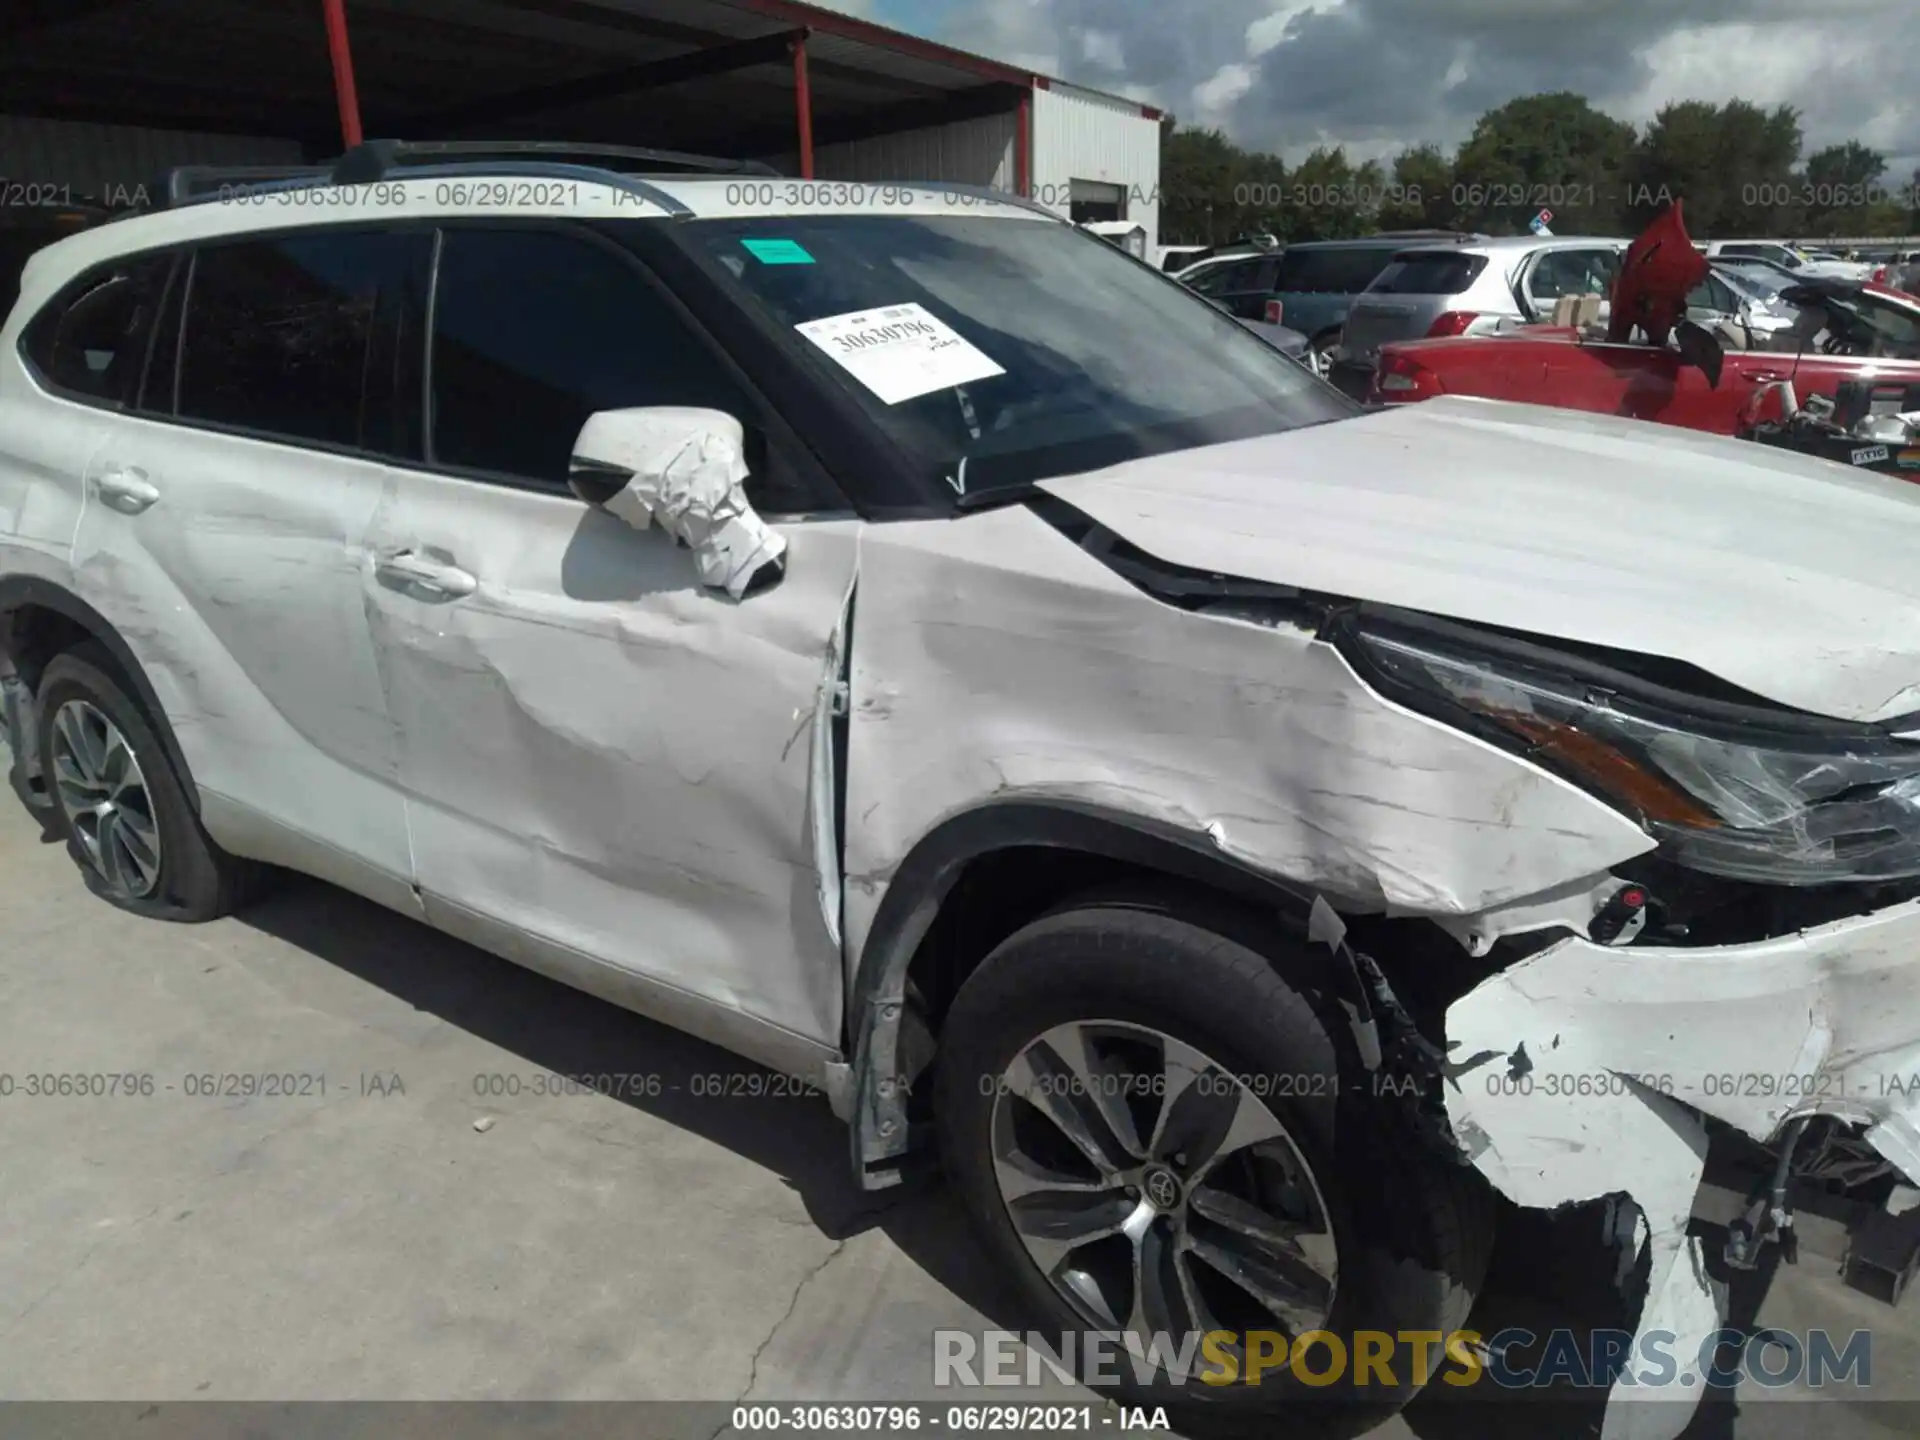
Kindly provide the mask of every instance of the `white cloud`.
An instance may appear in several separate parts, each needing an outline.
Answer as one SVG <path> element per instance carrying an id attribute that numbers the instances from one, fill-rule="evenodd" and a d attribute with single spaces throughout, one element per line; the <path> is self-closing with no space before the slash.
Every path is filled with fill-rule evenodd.
<path id="1" fill-rule="evenodd" d="M 1161 0 L 978 0 L 954 9 L 948 42 L 1106 90 L 1159 95 L 1189 122 L 1219 126 L 1241 142 L 1298 158 L 1317 144 L 1344 144 L 1355 155 L 1388 155 L 1415 143 L 1459 144 L 1482 112 L 1519 96 L 1561 89 L 1584 95 L 1606 112 L 1641 125 L 1672 100 L 1744 98 L 1762 106 L 1791 105 L 1802 113 L 1807 152 L 1856 137 L 1910 169 L 1920 154 L 1920 28 L 1915 0 L 1249 0 L 1192 0 L 1173 18 Z M 847 9 L 870 0 L 834 0 Z"/>
<path id="2" fill-rule="evenodd" d="M 1258 58 L 1282 42 L 1288 29 L 1298 17 L 1315 9 L 1314 0 L 1293 0 L 1293 3 L 1285 3 L 1250 23 L 1245 30 L 1246 52 L 1250 58 Z M 1328 8 L 1338 8 L 1343 0 L 1332 0 Z"/>
<path id="3" fill-rule="evenodd" d="M 1255 72 L 1247 65 L 1235 63 L 1223 66 L 1210 77 L 1193 88 L 1194 106 L 1205 116 L 1222 115 L 1251 89 Z"/>
<path id="4" fill-rule="evenodd" d="M 1080 35 L 1082 58 L 1089 64 L 1106 70 L 1123 71 L 1127 68 L 1120 38 L 1110 32 L 1088 29 Z"/>

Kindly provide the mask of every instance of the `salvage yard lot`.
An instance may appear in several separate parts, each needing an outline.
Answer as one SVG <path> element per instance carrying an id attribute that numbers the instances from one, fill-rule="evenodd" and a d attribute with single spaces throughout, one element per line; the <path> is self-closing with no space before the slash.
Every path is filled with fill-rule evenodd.
<path id="1" fill-rule="evenodd" d="M 322 884 L 291 877 L 241 917 L 193 928 L 138 921 L 90 898 L 60 848 L 45 844 L 11 799 L 0 805 L 0 1071 L 153 1076 L 154 1094 L 0 1100 L 0 1398 L 13 1399 L 932 1399 L 932 1331 L 1018 1325 L 942 1191 L 865 1197 L 847 1181 L 845 1135 L 820 1099 L 765 1094 L 766 1074 L 705 1045 L 534 976 Z M 1892 1312 L 1839 1288 L 1812 1255 L 1777 1284 L 1760 1319 L 1784 1327 L 1873 1328 L 1876 1392 L 1920 1396 L 1920 1306 Z M 1591 1413 L 1551 1416 L 1537 1404 L 1502 1406 L 1499 1424 L 1442 1396 L 1423 1401 L 1380 1436 L 1563 1436 L 1590 1433 Z M 1811 1414 L 1785 1403 L 1715 1407 L 1689 1433 L 1700 1437 L 1798 1435 Z M 1831 1440 L 1909 1433 L 1912 1413 L 1843 1402 L 1824 1405 L 1818 1423 Z M 1474 1321 L 1553 1324 L 1553 1301 L 1495 1290 Z M 287 1076 L 294 1094 L 238 1098 L 187 1093 L 221 1076 Z M 625 1078 L 626 1096 L 531 1093 L 555 1072 Z M 1506 1278 L 1542 1273 L 1547 1260 L 1522 1237 L 1499 1262 Z"/>

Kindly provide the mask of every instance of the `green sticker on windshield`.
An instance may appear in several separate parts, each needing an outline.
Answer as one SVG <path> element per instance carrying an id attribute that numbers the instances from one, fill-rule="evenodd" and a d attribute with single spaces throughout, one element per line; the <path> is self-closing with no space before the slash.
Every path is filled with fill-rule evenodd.
<path id="1" fill-rule="evenodd" d="M 772 265 L 801 264 L 814 264 L 814 259 L 807 250 L 796 241 L 789 239 L 767 239 L 745 238 L 740 242 L 760 263 Z"/>

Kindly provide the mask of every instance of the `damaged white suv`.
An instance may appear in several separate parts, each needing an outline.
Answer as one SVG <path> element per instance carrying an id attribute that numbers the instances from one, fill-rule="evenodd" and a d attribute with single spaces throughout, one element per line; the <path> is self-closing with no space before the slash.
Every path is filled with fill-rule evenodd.
<path id="1" fill-rule="evenodd" d="M 1455 399 L 1367 415 L 1183 288 L 1035 206 L 978 191 L 803 183 L 742 172 L 644 177 L 559 160 L 369 145 L 328 173 L 203 198 L 59 242 L 33 259 L 0 344 L 0 656 L 16 786 L 106 900 L 151 917 L 201 921 L 229 910 L 265 864 L 298 868 L 820 1086 L 849 1125 L 859 1179 L 877 1189 L 935 1153 L 1046 1330 L 1153 1334 L 1454 1331 L 1486 1269 L 1493 1185 L 1524 1207 L 1630 1196 L 1651 1272 L 1639 1324 L 1699 1341 L 1717 1326 L 1717 1297 L 1685 1232 L 1710 1143 L 1750 1148 L 1780 1175 L 1736 1240 L 1764 1244 L 1813 1158 L 1845 1153 L 1870 1198 L 1920 1170 L 1920 1029 L 1920 718 L 1920 491 L 1772 450 L 1594 416 Z M 1258 1386 L 1127 1380 L 1198 1427 L 1362 1429 L 1416 1389 L 1405 1366 L 1330 1395 L 1274 1370 Z"/>

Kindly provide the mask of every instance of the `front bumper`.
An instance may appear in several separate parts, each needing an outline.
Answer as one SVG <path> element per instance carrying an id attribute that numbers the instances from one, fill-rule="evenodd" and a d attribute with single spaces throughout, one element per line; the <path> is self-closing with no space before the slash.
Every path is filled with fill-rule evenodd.
<path id="1" fill-rule="evenodd" d="M 1455 1073 L 1445 1097 L 1453 1130 L 1479 1170 L 1517 1205 L 1549 1208 L 1625 1192 L 1643 1214 L 1653 1265 L 1639 1330 L 1683 1336 L 1677 1353 L 1690 1354 L 1720 1325 L 1723 1301 L 1686 1232 L 1702 1179 L 1709 1115 L 1765 1143 L 1798 1115 L 1831 1115 L 1865 1126 L 1865 1140 L 1911 1180 L 1920 1177 L 1920 900 L 1774 939 L 1724 947 L 1605 947 L 1583 939 L 1566 939 L 1486 980 L 1448 1009 L 1447 1032 Z M 1648 1440 L 1671 1433 L 1679 1406 L 1634 1406 L 1637 1396 L 1616 1388 L 1602 1435 Z"/>
<path id="2" fill-rule="evenodd" d="M 1869 1125 L 1868 1143 L 1910 1177 L 1920 1176 L 1920 900 L 1783 937 L 1721 948 L 1605 947 L 1580 938 L 1562 941 L 1482 983 L 1448 1010 L 1448 1035 L 1456 1062 L 1487 1052 L 1493 1057 L 1459 1078 L 1447 1097 L 1450 1117 L 1484 1174 L 1519 1204 L 1556 1204 L 1632 1188 L 1638 1172 L 1671 1147 L 1660 1143 L 1673 1102 L 1725 1121 L 1764 1143 L 1796 1115 L 1829 1114 Z"/>

